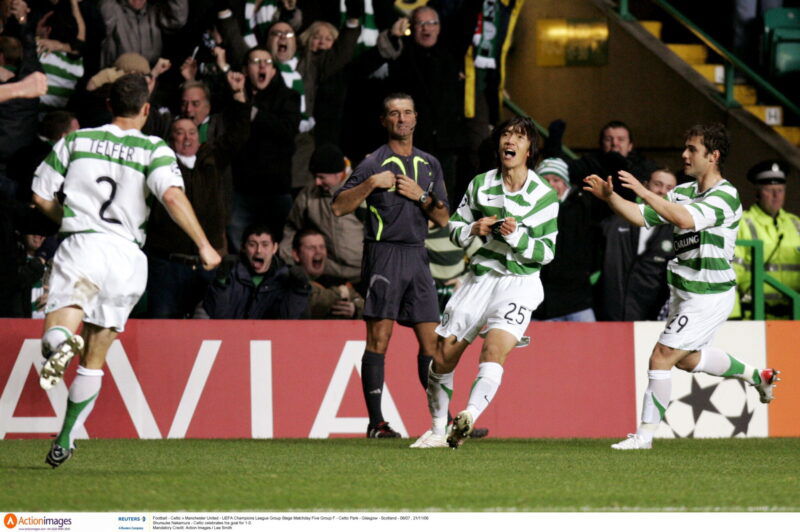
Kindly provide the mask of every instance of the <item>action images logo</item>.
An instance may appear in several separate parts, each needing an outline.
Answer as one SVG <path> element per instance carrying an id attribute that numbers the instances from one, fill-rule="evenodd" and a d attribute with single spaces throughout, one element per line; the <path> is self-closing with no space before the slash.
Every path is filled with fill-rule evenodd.
<path id="1" fill-rule="evenodd" d="M 9 513 L 4 516 L 3 522 L 6 529 L 13 529 L 19 525 L 28 526 L 44 525 L 62 527 L 71 526 L 71 518 L 32 517 L 17 517 L 14 513 Z"/>

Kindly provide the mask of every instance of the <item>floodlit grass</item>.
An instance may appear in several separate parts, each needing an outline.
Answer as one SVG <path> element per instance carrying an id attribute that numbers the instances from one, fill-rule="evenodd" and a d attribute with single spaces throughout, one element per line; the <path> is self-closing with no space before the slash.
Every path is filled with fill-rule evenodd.
<path id="1" fill-rule="evenodd" d="M 411 440 L 324 439 L 320 440 L 82 440 L 74 457 L 55 471 L 43 463 L 50 442 L 39 440 L 0 440 L 0 510 L 11 511 L 386 511 L 800 511 L 800 439 L 658 440 L 652 451 L 611 451 L 610 440 L 489 440 L 469 441 L 460 449 L 408 449 Z"/>

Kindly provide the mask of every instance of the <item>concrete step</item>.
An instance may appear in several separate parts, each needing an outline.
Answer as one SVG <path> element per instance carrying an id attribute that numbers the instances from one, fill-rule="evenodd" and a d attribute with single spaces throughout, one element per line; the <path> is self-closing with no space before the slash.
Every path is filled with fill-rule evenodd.
<path id="1" fill-rule="evenodd" d="M 774 130 L 794 145 L 800 147 L 800 127 L 778 126 L 773 126 Z"/>
<path id="2" fill-rule="evenodd" d="M 734 85 L 734 99 L 743 105 L 757 105 L 757 92 L 754 86 L 744 85 Z M 716 84 L 715 86 L 720 92 L 724 92 L 725 88 L 723 84 Z"/>
<path id="3" fill-rule="evenodd" d="M 708 55 L 708 49 L 706 46 L 697 44 L 667 44 L 666 46 L 682 59 L 686 62 L 692 65 L 702 64 L 706 63 Z"/>
<path id="4" fill-rule="evenodd" d="M 779 106 L 749 105 L 745 105 L 744 108 L 756 116 L 770 126 L 781 126 L 783 123 L 783 108 Z"/>
<path id="5" fill-rule="evenodd" d="M 646 30 L 658 39 L 661 40 L 662 22 L 653 20 L 641 20 L 640 23 L 644 28 Z"/>
<path id="6" fill-rule="evenodd" d="M 713 83 L 719 84 L 724 83 L 725 70 L 723 65 L 717 64 L 693 64 L 692 67 L 700 73 L 704 78 Z"/>

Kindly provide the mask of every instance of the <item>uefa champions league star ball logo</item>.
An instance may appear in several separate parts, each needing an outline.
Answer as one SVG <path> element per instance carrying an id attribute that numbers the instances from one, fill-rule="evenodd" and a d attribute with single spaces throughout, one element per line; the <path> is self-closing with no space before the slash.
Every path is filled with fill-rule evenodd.
<path id="1" fill-rule="evenodd" d="M 759 402 L 755 394 L 748 394 L 747 385 L 738 379 L 720 379 L 702 375 L 692 375 L 690 391 L 681 396 L 676 395 L 665 414 L 664 422 L 668 425 L 674 436 L 679 438 L 748 436 L 753 416 Z"/>

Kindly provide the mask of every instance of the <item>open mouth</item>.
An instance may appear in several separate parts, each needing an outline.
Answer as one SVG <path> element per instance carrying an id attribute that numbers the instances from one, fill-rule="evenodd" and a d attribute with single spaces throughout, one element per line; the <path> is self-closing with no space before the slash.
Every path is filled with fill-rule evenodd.
<path id="1" fill-rule="evenodd" d="M 288 46 L 285 44 L 279 43 L 277 49 L 279 53 L 284 52 L 285 52 L 288 50 Z"/>
<path id="2" fill-rule="evenodd" d="M 503 153 L 503 159 L 505 160 L 509 160 L 515 157 L 516 155 L 516 151 L 512 149 L 504 149 L 502 153 Z"/>
<path id="3" fill-rule="evenodd" d="M 251 259 L 255 268 L 260 269 L 265 263 L 265 262 L 264 258 L 256 256 L 255 256 Z"/>
<path id="4" fill-rule="evenodd" d="M 261 83 L 267 82 L 266 81 L 266 77 L 267 79 L 266 73 L 262 72 L 261 71 L 258 75 L 258 82 Z"/>
<path id="5" fill-rule="evenodd" d="M 323 264 L 323 262 L 322 258 L 316 258 L 312 259 L 312 266 L 316 269 L 322 268 Z"/>

